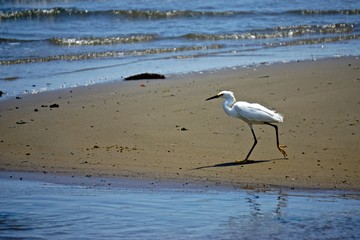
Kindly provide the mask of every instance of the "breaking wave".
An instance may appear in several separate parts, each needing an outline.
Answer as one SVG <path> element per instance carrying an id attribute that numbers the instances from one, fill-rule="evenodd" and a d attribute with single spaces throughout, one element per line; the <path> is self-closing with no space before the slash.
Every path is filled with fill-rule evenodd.
<path id="1" fill-rule="evenodd" d="M 80 54 L 76 54 L 58 55 L 43 57 L 22 59 L 8 60 L 0 60 L 0 65 L 10 65 L 19 64 L 34 63 L 56 61 L 62 60 L 65 61 L 73 61 L 94 59 L 101 58 L 119 57 L 126 56 L 135 56 L 150 55 L 166 53 L 184 52 L 191 51 L 204 51 L 214 49 L 218 49 L 222 48 L 222 45 L 214 44 L 215 45 L 203 46 L 193 46 L 173 48 L 164 48 L 144 49 L 140 50 L 120 51 L 95 52 L 84 53 Z"/>
<path id="2" fill-rule="evenodd" d="M 109 37 L 101 37 L 79 38 L 54 38 L 50 39 L 51 44 L 66 46 L 72 46 L 93 45 L 103 45 L 122 44 L 135 43 L 151 41 L 158 38 L 158 36 L 156 35 L 135 35 L 131 36 L 127 36 Z"/>
<path id="3" fill-rule="evenodd" d="M 338 24 L 318 25 L 311 25 L 289 26 L 277 27 L 270 29 L 256 30 L 252 32 L 241 33 L 219 34 L 210 34 L 194 33 L 186 34 L 184 37 L 188 39 L 195 40 L 220 40 L 255 39 L 264 39 L 275 38 L 292 37 L 313 34 L 329 34 L 333 33 L 342 34 L 352 33 L 354 29 L 354 25 L 345 23 L 336 23 Z"/>
<path id="4" fill-rule="evenodd" d="M 335 15 L 339 14 L 346 15 L 356 15 L 360 14 L 360 9 L 350 9 L 346 10 L 292 10 L 287 12 L 289 13 L 306 15 Z"/>
<path id="5" fill-rule="evenodd" d="M 85 53 L 79 54 L 74 54 L 58 55 L 34 58 L 19 59 L 7 60 L 0 60 L 0 65 L 8 65 L 21 64 L 34 63 L 56 61 L 74 61 L 95 59 L 102 58 L 111 58 L 127 56 L 142 56 L 159 54 L 170 53 L 175 53 L 200 51 L 204 51 L 216 49 L 221 49 L 225 46 L 218 44 L 212 44 L 214 45 L 202 46 L 188 46 L 184 47 L 164 48 L 142 49 L 138 50 L 120 51 L 94 52 Z M 277 41 L 269 43 L 269 42 L 263 44 L 263 47 L 280 47 L 293 46 L 332 43 L 344 41 L 356 40 L 360 40 L 360 35 L 356 34 L 351 35 L 337 36 L 332 37 L 312 38 L 307 38 L 297 39 L 286 41 Z M 178 56 L 176 57 L 180 58 L 183 56 Z"/>
<path id="6" fill-rule="evenodd" d="M 270 12 L 248 11 L 204 11 L 182 10 L 120 10 L 105 10 L 101 11 L 91 10 L 85 10 L 73 8 L 64 8 L 56 7 L 58 8 L 42 9 L 26 9 L 18 10 L 0 11 L 0 20 L 16 20 L 26 18 L 51 18 L 61 16 L 87 16 L 100 15 L 117 16 L 132 19 L 153 19 L 176 18 L 201 17 L 222 17 L 238 15 L 267 15 L 265 14 L 276 15 L 292 14 L 299 15 L 356 15 L 360 14 L 360 9 L 327 10 L 319 10 L 307 9 L 291 10 L 284 12 Z"/>
<path id="7" fill-rule="evenodd" d="M 337 24 L 317 25 L 284 26 L 280 26 L 269 29 L 260 29 L 249 32 L 241 33 L 210 34 L 198 33 L 190 33 L 180 36 L 175 36 L 172 38 L 184 38 L 190 40 L 203 40 L 207 41 L 228 40 L 271 39 L 276 38 L 299 37 L 307 35 L 336 34 L 350 34 L 354 32 L 355 24 L 343 23 L 335 23 Z M 148 42 L 165 39 L 157 34 L 142 34 L 144 35 L 139 35 L 100 37 L 65 37 L 59 38 L 55 37 L 50 39 L 31 40 L 15 39 L 0 38 L 0 43 L 19 43 L 24 42 L 47 41 L 54 45 L 63 46 L 88 46 L 103 45 L 126 44 L 130 44 L 144 42 Z"/>
<path id="8" fill-rule="evenodd" d="M 271 47 L 278 47 L 293 46 L 306 45 L 332 43 L 344 41 L 355 40 L 360 40 L 360 35 L 346 35 L 344 36 L 329 37 L 317 38 L 311 38 L 299 39 L 295 40 L 278 42 L 270 43 L 266 43 L 266 46 Z"/>

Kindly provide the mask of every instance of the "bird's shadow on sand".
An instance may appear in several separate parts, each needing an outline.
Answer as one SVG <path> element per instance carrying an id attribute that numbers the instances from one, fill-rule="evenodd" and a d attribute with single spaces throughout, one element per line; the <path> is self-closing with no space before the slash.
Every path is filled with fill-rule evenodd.
<path id="1" fill-rule="evenodd" d="M 235 161 L 222 163 L 216 164 L 215 165 L 201 166 L 196 168 L 190 169 L 193 170 L 197 170 L 209 168 L 229 167 L 239 166 L 243 166 L 253 164 L 258 164 L 262 163 L 271 162 L 279 160 L 287 160 L 287 158 L 280 158 L 276 159 L 260 160 L 252 160 L 236 162 Z"/>

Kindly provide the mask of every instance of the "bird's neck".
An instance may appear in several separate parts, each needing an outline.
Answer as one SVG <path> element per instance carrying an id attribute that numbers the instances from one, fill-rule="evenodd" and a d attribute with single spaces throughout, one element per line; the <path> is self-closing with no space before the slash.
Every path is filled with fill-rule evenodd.
<path id="1" fill-rule="evenodd" d="M 235 98 L 230 98 L 232 99 L 226 99 L 223 104 L 223 108 L 226 113 L 230 116 L 235 116 L 235 110 L 233 109 L 233 105 L 234 105 L 236 101 Z"/>

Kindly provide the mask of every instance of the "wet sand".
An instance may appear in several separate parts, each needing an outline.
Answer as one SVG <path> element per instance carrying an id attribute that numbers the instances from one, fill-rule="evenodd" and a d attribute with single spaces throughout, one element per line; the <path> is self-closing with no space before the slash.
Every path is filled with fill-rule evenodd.
<path id="1" fill-rule="evenodd" d="M 63 174 L 70 175 L 148 179 L 153 182 L 174 181 L 215 185 L 228 185 L 244 188 L 267 188 L 273 187 L 360 190 L 360 93 L 360 60 L 352 57 L 251 67 L 244 69 L 231 70 L 158 80 L 109 83 L 22 96 L 18 99 L 0 101 L 0 170 Z M 284 115 L 284 123 L 279 124 L 280 144 L 287 145 L 288 160 L 276 149 L 274 129 L 268 126 L 254 126 L 259 142 L 251 156 L 252 164 L 234 164 L 235 160 L 243 160 L 254 142 L 246 122 L 226 116 L 221 106 L 222 99 L 205 102 L 205 99 L 216 94 L 222 90 L 232 90 L 238 100 L 260 103 L 279 112 Z"/>

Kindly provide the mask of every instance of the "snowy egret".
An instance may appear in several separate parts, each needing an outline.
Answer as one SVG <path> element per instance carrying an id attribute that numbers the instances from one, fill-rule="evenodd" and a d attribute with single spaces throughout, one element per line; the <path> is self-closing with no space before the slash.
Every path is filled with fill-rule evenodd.
<path id="1" fill-rule="evenodd" d="M 277 125 L 271 123 L 279 123 L 283 122 L 283 118 L 280 114 L 265 107 L 257 103 L 250 103 L 242 101 L 236 102 L 233 92 L 229 91 L 221 91 L 220 93 L 205 100 L 207 101 L 213 99 L 220 98 L 224 98 L 223 109 L 230 117 L 239 118 L 246 122 L 249 126 L 252 132 L 254 139 L 254 143 L 252 147 L 246 157 L 244 161 L 235 161 L 243 163 L 247 162 L 250 155 L 257 143 L 257 139 L 253 129 L 253 124 L 265 124 L 274 127 L 276 132 L 276 143 L 278 149 L 283 155 L 285 159 L 287 155 L 284 149 L 287 146 L 279 145 L 278 129 Z"/>

